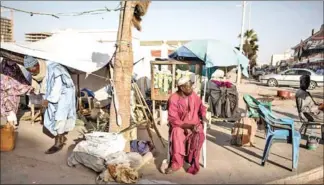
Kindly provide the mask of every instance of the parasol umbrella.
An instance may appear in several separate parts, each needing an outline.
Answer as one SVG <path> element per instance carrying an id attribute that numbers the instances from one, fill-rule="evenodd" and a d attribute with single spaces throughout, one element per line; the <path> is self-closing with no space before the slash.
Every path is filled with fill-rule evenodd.
<path id="1" fill-rule="evenodd" d="M 194 40 L 185 44 L 169 55 L 169 57 L 174 59 L 185 58 L 189 60 L 193 60 L 196 59 L 200 60 L 205 63 L 206 71 L 206 78 L 208 75 L 208 68 L 217 67 L 228 67 L 241 66 L 243 75 L 248 77 L 248 71 L 249 59 L 245 56 L 238 50 L 234 47 L 223 42 L 218 40 L 213 40 Z M 207 80 L 205 80 L 204 96 L 205 98 Z"/>
<path id="2" fill-rule="evenodd" d="M 195 40 L 190 42 L 189 42 L 184 45 L 169 55 L 169 57 L 174 59 L 185 58 L 189 60 L 198 59 L 205 63 L 206 68 L 219 67 L 232 67 L 237 66 L 240 64 L 242 68 L 242 72 L 244 76 L 248 77 L 248 71 L 247 73 L 249 62 L 248 58 L 245 56 L 238 50 L 234 47 L 221 41 L 217 40 Z"/>

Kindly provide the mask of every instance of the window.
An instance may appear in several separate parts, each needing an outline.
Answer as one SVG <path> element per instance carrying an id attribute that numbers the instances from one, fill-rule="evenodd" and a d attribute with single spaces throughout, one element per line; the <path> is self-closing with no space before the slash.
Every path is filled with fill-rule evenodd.
<path id="1" fill-rule="evenodd" d="M 285 71 L 285 75 L 297 75 L 297 71 L 295 70 L 290 70 L 286 72 Z"/>
<path id="2" fill-rule="evenodd" d="M 298 75 L 310 75 L 312 74 L 308 71 L 304 70 L 298 70 Z"/>

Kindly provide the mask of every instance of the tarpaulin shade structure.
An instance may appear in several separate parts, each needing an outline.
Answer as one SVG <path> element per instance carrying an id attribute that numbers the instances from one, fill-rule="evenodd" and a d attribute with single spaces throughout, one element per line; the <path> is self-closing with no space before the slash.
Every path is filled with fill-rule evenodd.
<path id="1" fill-rule="evenodd" d="M 109 48 L 106 44 L 99 43 L 91 37 L 77 32 L 71 31 L 67 31 L 65 32 L 57 33 L 48 38 L 41 40 L 37 42 L 20 44 L 16 43 L 1 43 L 1 50 L 9 51 L 9 52 L 32 56 L 38 58 L 57 62 L 67 67 L 83 72 L 87 73 L 91 73 L 98 70 L 107 65 L 110 60 L 115 48 L 113 43 Z"/>
<path id="2" fill-rule="evenodd" d="M 248 71 L 247 73 L 249 62 L 248 58 L 239 51 L 234 47 L 223 42 L 218 40 L 195 40 L 190 42 L 189 42 L 184 45 L 169 55 L 169 57 L 174 59 L 185 58 L 190 59 L 197 58 L 205 63 L 205 68 L 220 67 L 229 67 L 236 66 L 240 65 L 242 68 L 242 72 L 244 76 L 248 77 Z"/>

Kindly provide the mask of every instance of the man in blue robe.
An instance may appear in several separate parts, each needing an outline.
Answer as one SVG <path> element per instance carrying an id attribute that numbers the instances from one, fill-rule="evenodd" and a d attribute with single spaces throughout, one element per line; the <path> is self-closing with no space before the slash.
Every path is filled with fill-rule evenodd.
<path id="1" fill-rule="evenodd" d="M 48 154 L 52 154 L 62 149 L 67 139 L 64 135 L 75 127 L 76 115 L 76 100 L 75 87 L 72 79 L 66 68 L 55 62 L 39 60 L 29 56 L 24 57 L 24 66 L 32 75 L 32 85 L 34 88 L 34 93 L 42 95 L 42 107 L 45 109 L 44 114 L 44 120 L 43 120 L 45 128 L 55 137 L 55 144 L 44 153 Z"/>

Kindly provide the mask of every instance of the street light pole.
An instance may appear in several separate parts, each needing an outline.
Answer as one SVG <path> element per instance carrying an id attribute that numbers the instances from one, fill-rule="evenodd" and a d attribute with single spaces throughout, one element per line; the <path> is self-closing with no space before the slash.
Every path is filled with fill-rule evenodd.
<path id="1" fill-rule="evenodd" d="M 244 53 L 243 52 L 243 50 L 244 36 L 244 32 L 245 16 L 245 9 L 246 1 L 243 1 L 242 8 L 243 8 L 242 13 L 242 20 L 241 31 L 240 46 L 240 52 Z M 238 63 L 237 76 L 237 88 L 238 90 L 240 85 L 241 79 L 241 67 Z"/>
<path id="2" fill-rule="evenodd" d="M 250 5 L 249 8 L 249 15 L 248 22 L 249 20 L 248 25 L 248 30 L 252 29 L 251 28 L 251 13 L 252 5 L 252 1 L 250 1 L 249 4 Z"/>

